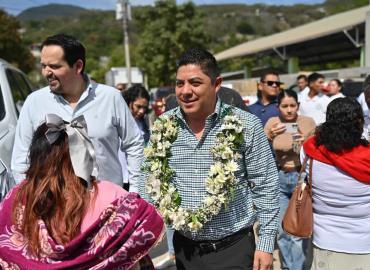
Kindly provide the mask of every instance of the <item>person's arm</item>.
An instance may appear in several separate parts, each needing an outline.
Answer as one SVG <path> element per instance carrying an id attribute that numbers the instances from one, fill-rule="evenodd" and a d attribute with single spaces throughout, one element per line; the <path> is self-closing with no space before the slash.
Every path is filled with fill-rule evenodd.
<path id="1" fill-rule="evenodd" d="M 138 185 L 140 173 L 140 169 L 143 158 L 143 152 L 144 142 L 139 129 L 127 105 L 119 92 L 118 91 L 116 97 L 115 95 L 116 113 L 119 119 L 120 126 L 118 128 L 118 134 L 121 139 L 121 143 L 120 147 L 122 151 L 126 153 L 127 161 L 127 169 L 129 174 L 130 192 L 138 192 Z"/>
<path id="2" fill-rule="evenodd" d="M 12 154 L 11 165 L 11 169 L 16 183 L 18 183 L 25 179 L 25 173 L 28 168 L 28 154 L 29 148 L 31 143 L 34 130 L 33 129 L 33 122 L 31 118 L 32 114 L 31 110 L 32 106 L 31 104 L 32 96 L 29 96 L 26 100 L 21 110 L 17 124 L 14 143 Z"/>
<path id="3" fill-rule="evenodd" d="M 278 225 L 279 199 L 279 190 L 277 168 L 268 142 L 266 136 L 263 131 L 261 123 L 255 119 L 248 123 L 252 127 L 248 127 L 248 131 L 245 135 L 245 139 L 247 148 L 244 159 L 248 181 L 250 182 L 253 202 L 255 207 L 260 226 L 259 233 L 259 239 L 256 247 L 255 260 L 255 264 L 262 268 L 253 268 L 255 269 L 268 269 L 263 265 L 269 265 L 272 260 L 272 254 L 274 247 L 275 238 Z"/>

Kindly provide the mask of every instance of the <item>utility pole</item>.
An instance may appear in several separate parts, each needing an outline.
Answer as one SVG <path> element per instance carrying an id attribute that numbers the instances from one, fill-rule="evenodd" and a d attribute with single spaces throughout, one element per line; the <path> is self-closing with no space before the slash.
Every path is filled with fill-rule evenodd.
<path id="1" fill-rule="evenodd" d="M 125 53 L 126 72 L 127 78 L 127 86 L 130 87 L 132 83 L 131 74 L 131 69 L 130 56 L 129 45 L 128 24 L 128 20 L 131 20 L 131 15 L 129 3 L 129 0 L 117 0 L 116 19 L 118 20 L 122 19 L 124 41 L 123 41 Z"/>

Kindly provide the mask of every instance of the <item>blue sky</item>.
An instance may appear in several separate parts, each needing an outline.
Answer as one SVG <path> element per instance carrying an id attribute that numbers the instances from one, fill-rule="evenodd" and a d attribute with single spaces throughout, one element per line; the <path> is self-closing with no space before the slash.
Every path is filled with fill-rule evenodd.
<path id="1" fill-rule="evenodd" d="M 115 9 L 116 0 L 52 0 L 0 0 L 0 8 L 5 10 L 9 13 L 15 15 L 28 8 L 47 4 L 52 3 L 69 4 L 81 6 L 86 8 L 111 10 Z M 197 4 L 210 4 L 233 3 L 240 3 L 247 4 L 262 3 L 276 5 L 290 5 L 298 3 L 311 4 L 324 2 L 324 0 L 192 0 Z M 154 0 L 130 0 L 131 5 L 148 5 L 153 4 Z M 185 0 L 176 0 L 180 3 L 187 1 Z"/>

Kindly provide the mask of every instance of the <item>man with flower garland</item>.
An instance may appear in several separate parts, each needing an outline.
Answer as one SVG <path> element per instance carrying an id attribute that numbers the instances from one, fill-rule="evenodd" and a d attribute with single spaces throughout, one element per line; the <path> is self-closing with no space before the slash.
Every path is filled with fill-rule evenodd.
<path id="1" fill-rule="evenodd" d="M 150 144 L 145 150 L 146 159 L 143 167 L 144 171 L 140 185 L 140 194 L 154 203 L 168 224 L 175 229 L 174 242 L 177 269 L 210 269 L 214 270 L 239 269 L 268 270 L 271 265 L 278 219 L 278 178 L 277 171 L 268 142 L 258 118 L 251 114 L 221 102 L 216 95 L 221 86 L 222 79 L 215 59 L 211 53 L 201 49 L 190 49 L 179 58 L 176 76 L 176 96 L 180 106 L 162 115 L 153 126 Z M 259 237 L 256 245 L 253 230 L 253 224 L 259 220 Z"/>

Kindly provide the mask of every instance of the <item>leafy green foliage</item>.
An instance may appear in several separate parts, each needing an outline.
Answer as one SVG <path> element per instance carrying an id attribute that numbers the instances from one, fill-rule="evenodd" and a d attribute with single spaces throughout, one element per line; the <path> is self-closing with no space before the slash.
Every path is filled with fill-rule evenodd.
<path id="1" fill-rule="evenodd" d="M 236 27 L 238 32 L 242 34 L 254 34 L 255 32 L 254 28 L 247 22 L 243 21 L 239 23 Z"/>
<path id="2" fill-rule="evenodd" d="M 140 56 L 137 60 L 138 65 L 143 68 L 146 73 L 149 77 L 150 86 L 168 85 L 173 84 L 176 67 L 176 61 L 182 52 L 191 47 L 199 47 L 204 48 L 207 43 L 208 38 L 202 26 L 201 17 L 193 3 L 189 2 L 182 5 L 176 5 L 176 0 L 162 0 L 155 2 L 155 7 L 139 14 L 138 21 L 140 22 L 139 29 L 142 30 L 138 37 L 139 41 L 137 50 Z"/>
<path id="3" fill-rule="evenodd" d="M 28 72 L 32 70 L 34 66 L 34 59 L 31 54 L 29 50 L 23 42 L 19 33 L 20 28 L 20 24 L 16 18 L 7 14 L 4 11 L 0 10 L 0 57 L 9 62 L 17 66 L 24 71 Z"/>
<path id="4" fill-rule="evenodd" d="M 334 14 L 346 11 L 351 9 L 356 8 L 363 6 L 365 6 L 369 4 L 369 1 L 367 0 L 326 0 L 325 5 L 327 10 L 329 14 Z"/>
<path id="5" fill-rule="evenodd" d="M 314 5 L 299 5 L 286 6 L 257 4 L 251 5 L 236 4 L 220 5 L 202 5 L 196 6 L 190 2 L 177 6 L 174 0 L 160 0 L 155 2 L 155 6 L 138 6 L 132 8 L 133 20 L 129 22 L 131 64 L 144 70 L 149 77 L 149 85 L 155 87 L 172 84 L 174 79 L 176 58 L 187 48 L 196 46 L 205 48 L 216 53 L 241 43 L 278 32 L 329 16 L 336 13 L 367 5 L 369 0 L 327 0 L 324 4 Z M 0 52 L 0 57 L 6 54 L 8 61 L 18 62 L 9 58 L 29 59 L 20 52 L 23 45 L 40 44 L 47 36 L 63 32 L 78 37 L 87 48 L 87 72 L 100 82 L 104 82 L 104 74 L 111 66 L 125 66 L 125 59 L 123 45 L 122 22 L 116 20 L 114 11 L 86 10 L 76 7 L 60 6 L 56 8 L 50 5 L 32 9 L 32 16 L 21 22 L 25 31 L 22 35 L 22 41 L 16 42 L 21 49 L 16 46 L 7 46 L 14 50 L 10 53 Z M 255 56 L 241 57 L 220 62 L 223 71 L 234 71 L 246 68 L 250 69 L 269 66 L 279 69 L 286 64 L 275 55 L 262 56 Z M 0 24 L 0 36 L 4 39 L 20 36 L 11 31 L 12 27 Z M 110 57 L 107 65 L 101 64 L 102 56 Z M 339 66 L 349 66 L 353 63 L 343 62 Z M 3 48 L 5 43 L 0 40 L 0 47 Z M 333 65 L 323 64 L 322 68 Z M 28 63 L 25 70 L 31 69 Z M 25 11 L 23 15 L 31 13 Z"/>

